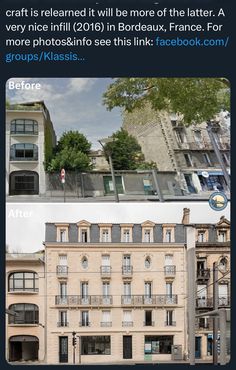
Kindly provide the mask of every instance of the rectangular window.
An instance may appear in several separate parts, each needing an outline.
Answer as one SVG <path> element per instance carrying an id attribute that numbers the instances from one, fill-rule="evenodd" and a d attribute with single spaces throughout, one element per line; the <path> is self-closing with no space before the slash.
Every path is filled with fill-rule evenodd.
<path id="1" fill-rule="evenodd" d="M 123 313 L 123 319 L 122 326 L 132 326 L 133 324 L 132 315 L 132 311 L 130 310 L 124 310 Z"/>
<path id="2" fill-rule="evenodd" d="M 131 303 L 131 283 L 125 283 L 123 284 L 124 294 L 124 303 L 127 304 Z"/>
<path id="3" fill-rule="evenodd" d="M 166 229 L 165 232 L 165 242 L 169 243 L 172 242 L 172 232 L 171 231 L 173 230 L 169 229 Z"/>
<path id="4" fill-rule="evenodd" d="M 151 326 L 153 325 L 152 318 L 152 311 L 148 310 L 146 311 L 145 312 L 145 318 L 144 325 L 147 326 Z"/>
<path id="5" fill-rule="evenodd" d="M 173 310 L 167 310 L 166 313 L 166 325 L 168 326 L 172 326 L 174 325 L 173 316 Z"/>
<path id="6" fill-rule="evenodd" d="M 207 166 L 212 166 L 212 163 L 208 154 L 206 153 L 201 154 L 203 155 L 203 159 L 204 161 Z"/>
<path id="7" fill-rule="evenodd" d="M 62 266 L 67 266 L 67 255 L 59 255 L 59 265 Z"/>
<path id="8" fill-rule="evenodd" d="M 226 231 L 219 231 L 218 236 L 218 241 L 221 242 L 226 242 L 227 240 L 226 236 L 226 234 L 227 236 Z"/>
<path id="9" fill-rule="evenodd" d="M 102 232 L 102 242 L 109 242 L 110 240 L 110 236 L 109 229 L 103 229 Z"/>
<path id="10" fill-rule="evenodd" d="M 62 242 L 67 242 L 67 230 L 65 229 L 60 229 L 59 234 L 59 241 Z"/>
<path id="11" fill-rule="evenodd" d="M 186 163 L 188 167 L 193 167 L 193 164 L 191 155 L 187 153 L 185 153 L 184 156 Z"/>
<path id="12" fill-rule="evenodd" d="M 205 242 L 206 240 L 206 231 L 204 230 L 199 230 L 198 233 L 198 237 L 197 241 L 200 242 Z"/>
<path id="13" fill-rule="evenodd" d="M 204 284 L 199 284 L 201 285 L 197 285 L 197 294 L 196 292 L 197 298 L 197 306 L 200 307 L 206 307 L 207 305 L 207 286 Z"/>
<path id="14" fill-rule="evenodd" d="M 81 232 L 81 242 L 86 243 L 88 242 L 88 233 L 87 229 L 82 229 Z"/>
<path id="15" fill-rule="evenodd" d="M 223 306 L 228 305 L 228 284 L 219 284 L 218 288 L 219 302 L 219 306 Z"/>
<path id="16" fill-rule="evenodd" d="M 64 327 L 68 326 L 67 319 L 67 311 L 59 311 L 59 326 Z"/>
<path id="17" fill-rule="evenodd" d="M 123 240 L 121 241 L 126 242 L 130 242 L 130 229 L 124 229 L 123 234 Z"/>
<path id="18" fill-rule="evenodd" d="M 147 243 L 151 242 L 151 230 L 149 229 L 145 229 L 144 232 L 144 242 L 148 242 Z"/>
<path id="19" fill-rule="evenodd" d="M 110 355 L 111 351 L 110 336 L 81 336 L 81 354 L 84 355 Z"/>
<path id="20" fill-rule="evenodd" d="M 173 264 L 173 255 L 171 254 L 166 254 L 165 257 L 165 266 L 172 266 Z"/>
<path id="21" fill-rule="evenodd" d="M 105 311 L 102 311 L 102 320 L 101 322 L 102 326 L 106 327 L 111 326 L 111 311 L 107 310 L 103 310 Z"/>
<path id="22" fill-rule="evenodd" d="M 89 312 L 87 311 L 81 311 L 81 326 L 89 326 L 90 322 L 89 324 Z"/>
<path id="23" fill-rule="evenodd" d="M 173 336 L 145 336 L 145 348 L 144 350 L 145 354 L 171 354 L 171 348 L 173 344 Z"/>
<path id="24" fill-rule="evenodd" d="M 82 303 L 88 303 L 88 282 L 82 282 L 81 285 L 81 293 Z"/>

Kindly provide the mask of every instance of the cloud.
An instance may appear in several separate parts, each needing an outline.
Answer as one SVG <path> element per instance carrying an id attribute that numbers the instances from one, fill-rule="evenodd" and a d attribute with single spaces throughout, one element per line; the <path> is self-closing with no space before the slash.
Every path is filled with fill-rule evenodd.
<path id="1" fill-rule="evenodd" d="M 97 80 L 96 78 L 71 78 L 69 81 L 68 85 L 68 89 L 67 93 L 68 95 L 75 92 L 78 93 L 86 92 L 90 90 Z"/>

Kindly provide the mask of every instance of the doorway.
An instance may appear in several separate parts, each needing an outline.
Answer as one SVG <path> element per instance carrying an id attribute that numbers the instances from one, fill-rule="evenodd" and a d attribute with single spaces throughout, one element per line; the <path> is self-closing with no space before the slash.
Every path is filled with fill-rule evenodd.
<path id="1" fill-rule="evenodd" d="M 123 336 L 123 359 L 132 359 L 132 336 Z"/>

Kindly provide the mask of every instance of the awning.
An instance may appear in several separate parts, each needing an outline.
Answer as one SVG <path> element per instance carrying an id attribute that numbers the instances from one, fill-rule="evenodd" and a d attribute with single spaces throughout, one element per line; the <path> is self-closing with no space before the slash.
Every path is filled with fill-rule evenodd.
<path id="1" fill-rule="evenodd" d="M 40 340 L 37 337 L 28 335 L 21 335 L 17 336 L 14 336 L 10 338 L 10 342 L 37 342 Z"/>

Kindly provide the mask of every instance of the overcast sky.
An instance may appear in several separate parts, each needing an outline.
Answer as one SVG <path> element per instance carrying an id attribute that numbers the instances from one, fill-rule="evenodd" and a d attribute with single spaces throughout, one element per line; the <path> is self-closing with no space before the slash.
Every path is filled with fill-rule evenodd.
<path id="1" fill-rule="evenodd" d="M 88 140 L 93 143 L 93 148 L 99 148 L 100 146 L 97 142 L 98 139 L 109 136 L 115 131 L 119 129 L 121 125 L 121 118 L 120 109 L 116 108 L 110 112 L 106 110 L 105 106 L 102 103 L 102 96 L 108 85 L 112 82 L 112 78 L 12 78 L 11 81 L 19 82 L 24 81 L 31 83 L 33 82 L 41 84 L 41 90 L 9 90 L 7 82 L 6 87 L 6 97 L 13 103 L 18 103 L 39 100 L 43 100 L 49 110 L 50 114 L 56 133 L 58 139 L 65 130 L 78 130 L 87 136 Z"/>
<path id="2" fill-rule="evenodd" d="M 207 202 L 187 202 L 171 203 L 122 203 L 118 204 L 112 203 L 63 204 L 45 204 L 39 203 L 29 204 L 6 204 L 7 233 L 6 238 L 10 251 L 27 252 L 33 252 L 42 248 L 45 237 L 45 222 L 77 222 L 84 219 L 92 223 L 141 223 L 146 220 L 149 220 L 158 223 L 181 223 L 183 211 L 184 207 L 190 208 L 190 222 L 195 223 L 217 223 L 223 214 L 227 219 L 230 219 L 230 205 L 222 211 L 213 211 L 210 207 Z M 26 216 L 22 218 L 23 212 L 27 212 Z"/>

